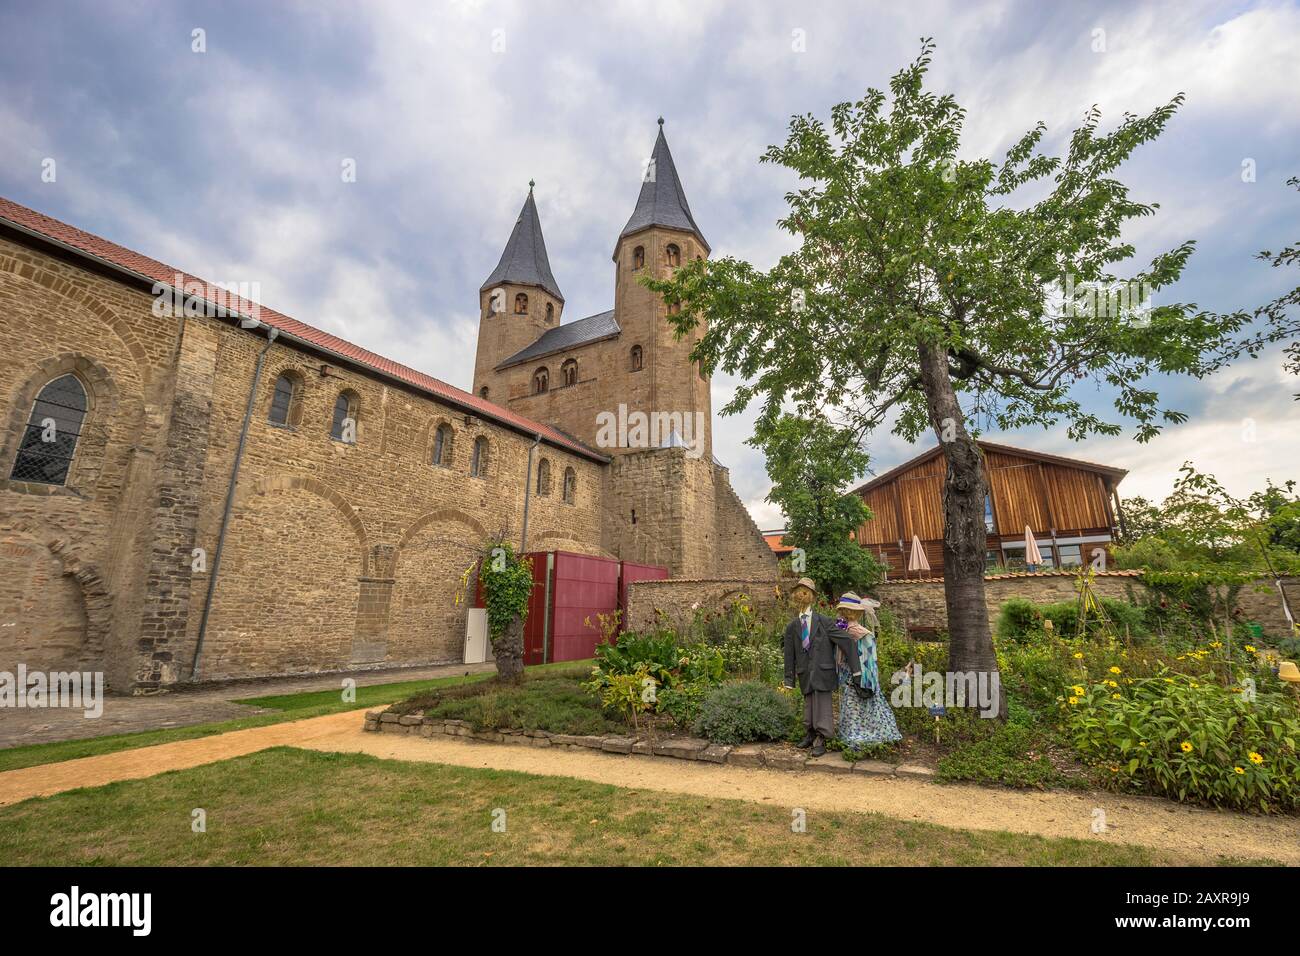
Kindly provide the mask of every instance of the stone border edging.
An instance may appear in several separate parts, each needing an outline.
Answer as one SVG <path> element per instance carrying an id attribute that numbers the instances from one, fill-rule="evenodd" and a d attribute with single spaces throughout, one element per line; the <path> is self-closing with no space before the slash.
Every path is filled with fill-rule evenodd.
<path id="1" fill-rule="evenodd" d="M 893 765 L 877 760 L 845 761 L 839 752 L 830 752 L 817 759 L 778 744 L 719 745 L 700 738 L 668 738 L 656 743 L 647 738 L 622 735 L 586 736 L 558 734 L 540 730 L 526 731 L 517 729 L 477 730 L 467 721 L 370 711 L 365 714 L 364 731 L 467 738 L 484 742 L 537 747 L 557 747 L 572 751 L 591 750 L 614 754 L 656 756 L 743 767 L 798 771 L 805 770 L 836 774 L 866 774 L 889 777 L 893 776 L 932 780 L 936 773 L 930 768 L 916 764 Z"/>

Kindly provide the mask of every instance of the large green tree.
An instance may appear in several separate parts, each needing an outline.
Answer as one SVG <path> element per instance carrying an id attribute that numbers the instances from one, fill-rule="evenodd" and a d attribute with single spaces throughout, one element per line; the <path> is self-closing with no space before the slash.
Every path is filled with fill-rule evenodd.
<path id="1" fill-rule="evenodd" d="M 784 414 L 760 420 L 748 444 L 764 452 L 767 473 L 773 484 L 766 500 L 780 507 L 787 520 L 784 543 L 797 549 L 795 557 L 803 556 L 802 567 L 796 560 L 794 572 L 811 576 L 828 598 L 833 598 L 849 589 L 867 589 L 880 581 L 883 567 L 857 543 L 854 533 L 872 514 L 861 498 L 846 489 L 847 483 L 866 470 L 868 459 L 858 439 L 815 414 Z"/>
<path id="2" fill-rule="evenodd" d="M 958 156 L 965 113 L 953 97 L 924 89 L 933 45 L 924 40 L 919 58 L 892 77 L 888 93 L 871 88 L 861 100 L 833 106 L 828 124 L 810 115 L 792 117 L 787 140 L 761 157 L 798 174 L 781 226 L 798 244 L 766 272 L 734 257 L 688 263 L 668 279 L 644 282 L 682 309 L 672 318 L 680 335 L 695 334 L 703 317 L 709 324 L 693 354 L 709 372 L 722 368 L 742 381 L 723 413 L 734 413 L 759 397 L 763 422 L 792 407 L 814 408 L 860 437 L 885 424 L 910 442 L 929 430 L 941 443 L 946 469 L 943 490 L 945 588 L 953 671 L 996 671 L 985 597 L 984 466 L 971 432 L 985 423 L 1006 429 L 1065 422 L 1070 437 L 1121 433 L 1121 425 L 1089 411 L 1070 392 L 1075 381 L 1090 379 L 1109 389 L 1117 412 L 1133 420 L 1140 441 L 1186 416 L 1163 406 L 1146 380 L 1152 372 L 1204 374 L 1205 356 L 1242 327 L 1243 317 L 1207 315 L 1188 304 L 1150 302 L 1176 282 L 1194 248 L 1190 240 L 1120 273 L 1136 251 L 1121 235 L 1124 224 L 1157 208 L 1134 200 L 1113 174 L 1137 147 L 1159 135 L 1182 102 L 1181 94 L 1143 117 L 1126 114 L 1114 130 L 1102 133 L 1098 109 L 1089 109 L 1062 157 L 1042 153 L 1043 123 L 1013 142 L 1001 162 Z"/>

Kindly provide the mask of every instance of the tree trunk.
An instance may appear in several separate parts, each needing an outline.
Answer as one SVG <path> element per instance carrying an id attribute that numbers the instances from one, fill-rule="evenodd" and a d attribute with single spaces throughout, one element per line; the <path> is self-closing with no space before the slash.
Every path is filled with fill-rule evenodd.
<path id="1" fill-rule="evenodd" d="M 922 386 L 926 395 L 930 422 L 938 438 L 947 467 L 942 492 L 944 520 L 943 573 L 949 636 L 949 672 L 974 675 L 989 688 L 997 687 L 997 716 L 1005 718 L 1006 708 L 988 618 L 984 577 L 987 543 L 984 505 L 987 487 L 980 450 L 965 428 L 963 415 L 949 375 L 946 353 L 938 347 L 923 345 L 919 349 Z"/>
<path id="2" fill-rule="evenodd" d="M 523 646 L 524 620 L 522 616 L 516 616 L 498 637 L 492 641 L 492 644 L 499 680 L 509 683 L 520 683 L 523 678 L 524 667 L 523 658 L 524 650 Z"/>

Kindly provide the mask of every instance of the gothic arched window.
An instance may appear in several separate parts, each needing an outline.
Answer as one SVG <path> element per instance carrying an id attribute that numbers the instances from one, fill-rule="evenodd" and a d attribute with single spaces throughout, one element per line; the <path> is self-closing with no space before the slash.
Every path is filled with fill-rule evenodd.
<path id="1" fill-rule="evenodd" d="M 348 390 L 339 394 L 335 404 L 330 434 L 332 439 L 349 444 L 355 444 L 357 439 L 357 427 L 358 397 L 355 392 Z"/>
<path id="2" fill-rule="evenodd" d="M 554 315 L 554 304 L 548 302 L 546 305 L 546 309 L 545 320 L 548 325 L 553 321 Z"/>
<path id="3" fill-rule="evenodd" d="M 668 244 L 665 251 L 666 257 L 666 263 L 671 268 L 679 267 L 681 263 L 681 257 L 680 248 L 675 244 Z"/>
<path id="4" fill-rule="evenodd" d="M 633 345 L 630 351 L 630 371 L 640 371 L 643 367 L 643 353 L 641 345 Z"/>
<path id="5" fill-rule="evenodd" d="M 526 294 L 522 293 L 518 293 L 515 297 L 515 305 L 514 310 L 516 314 L 526 314 L 528 311 L 528 298 Z"/>
<path id="6" fill-rule="evenodd" d="M 638 246 L 634 248 L 632 256 L 632 270 L 638 270 L 643 268 L 645 259 L 645 251 L 643 246 Z"/>
<path id="7" fill-rule="evenodd" d="M 10 477 L 17 481 L 28 481 L 54 485 L 65 485 L 88 407 L 87 393 L 80 380 L 70 373 L 48 382 L 38 394 L 18 449 Z"/>
<path id="8" fill-rule="evenodd" d="M 565 386 L 575 385 L 578 380 L 578 368 L 576 360 L 570 359 L 563 363 L 562 368 L 562 381 Z"/>
<path id="9" fill-rule="evenodd" d="M 431 459 L 432 464 L 445 467 L 450 467 L 452 463 L 453 445 L 453 432 L 450 425 L 446 423 L 442 423 L 435 429 L 433 451 Z"/>
<path id="10" fill-rule="evenodd" d="M 547 392 L 549 385 L 549 373 L 547 367 L 541 367 L 535 371 L 533 378 L 533 394 L 541 394 Z"/>
<path id="11" fill-rule="evenodd" d="M 549 497 L 551 490 L 551 467 L 548 459 L 543 458 L 539 461 L 536 488 L 536 494 L 541 497 Z"/>
<path id="12" fill-rule="evenodd" d="M 563 501 L 568 504 L 574 504 L 576 500 L 576 472 L 570 467 L 565 470 L 563 482 Z"/>
<path id="13" fill-rule="evenodd" d="M 480 436 L 474 441 L 471 465 L 471 477 L 486 477 L 488 465 L 488 441 L 486 437 Z"/>

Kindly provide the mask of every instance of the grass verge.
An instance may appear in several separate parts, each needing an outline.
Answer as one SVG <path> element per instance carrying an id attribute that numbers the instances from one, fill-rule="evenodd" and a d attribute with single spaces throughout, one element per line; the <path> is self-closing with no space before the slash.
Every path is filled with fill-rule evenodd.
<path id="1" fill-rule="evenodd" d="M 219 763 L 35 799 L 0 810 L 0 857 L 16 865 L 878 865 L 1206 865 L 1203 854 L 1001 832 L 969 831 L 852 812 L 809 812 L 806 833 L 792 833 L 790 809 L 747 802 L 640 791 L 568 778 L 378 759 L 370 756 L 277 748 Z M 192 809 L 206 810 L 206 833 L 191 832 Z M 493 819 L 505 820 L 505 832 L 493 832 Z"/>

